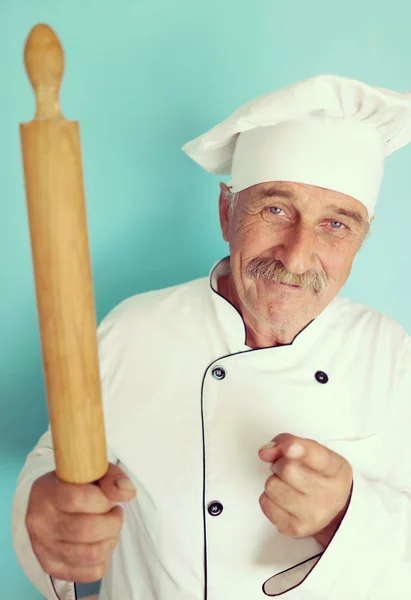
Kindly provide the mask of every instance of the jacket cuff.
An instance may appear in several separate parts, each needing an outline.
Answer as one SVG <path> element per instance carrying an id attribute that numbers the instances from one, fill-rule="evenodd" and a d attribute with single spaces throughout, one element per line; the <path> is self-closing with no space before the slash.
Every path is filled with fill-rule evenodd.
<path id="1" fill-rule="evenodd" d="M 392 531 L 397 525 L 395 516 L 390 514 L 377 492 L 373 488 L 373 484 L 354 471 L 351 499 L 343 520 L 326 549 L 317 561 L 313 564 L 310 558 L 311 568 L 304 573 L 299 565 L 293 568 L 299 569 L 301 577 L 294 579 L 292 587 L 280 593 L 270 594 L 270 581 L 274 585 L 275 576 L 266 582 L 264 592 L 270 596 L 281 596 L 286 600 L 330 600 L 344 598 L 368 598 L 371 591 L 375 588 L 377 579 L 390 560 L 390 540 L 394 541 Z M 400 493 L 394 492 L 397 497 Z"/>
<path id="2" fill-rule="evenodd" d="M 38 560 L 33 550 L 31 542 L 25 523 L 27 509 L 31 488 L 35 480 L 42 475 L 46 473 L 49 469 L 35 471 L 31 473 L 29 478 L 20 484 L 14 498 L 12 516 L 13 542 L 15 552 L 20 565 L 31 582 L 43 595 L 48 600 L 76 600 L 76 594 L 74 582 L 63 582 L 50 577 L 43 569 Z"/>

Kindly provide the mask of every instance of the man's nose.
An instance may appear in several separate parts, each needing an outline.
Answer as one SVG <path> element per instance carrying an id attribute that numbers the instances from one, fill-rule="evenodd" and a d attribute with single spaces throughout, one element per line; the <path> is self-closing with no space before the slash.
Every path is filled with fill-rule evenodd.
<path id="1" fill-rule="evenodd" d="M 275 257 L 282 262 L 284 266 L 290 273 L 297 274 L 302 274 L 310 269 L 314 269 L 316 266 L 315 244 L 316 240 L 315 231 L 310 227 L 305 225 L 301 225 L 287 232 L 287 236 L 276 250 Z"/>

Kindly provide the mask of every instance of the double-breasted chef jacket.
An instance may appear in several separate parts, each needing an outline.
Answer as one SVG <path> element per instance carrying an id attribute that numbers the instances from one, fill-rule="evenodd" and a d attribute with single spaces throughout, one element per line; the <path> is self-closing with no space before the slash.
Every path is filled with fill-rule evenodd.
<path id="1" fill-rule="evenodd" d="M 289 345 L 253 350 L 245 345 L 245 327 L 239 312 L 217 292 L 217 279 L 230 268 L 226 258 L 213 267 L 210 277 L 129 298 L 116 307 L 101 323 L 98 333 L 107 440 L 110 460 L 122 466 L 137 488 L 136 499 L 124 505 L 125 519 L 118 545 L 101 585 L 100 600 L 259 600 L 280 595 L 285 600 L 395 600 L 411 598 L 411 340 L 403 328 L 381 313 L 338 296 Z M 352 500 L 340 527 L 326 550 L 312 538 L 294 539 L 283 536 L 262 512 L 258 501 L 271 468 L 258 457 L 258 449 L 283 431 L 315 440 L 348 459 L 354 470 Z M 74 600 L 76 592 L 73 583 L 51 579 L 43 572 L 32 550 L 24 522 L 31 484 L 38 476 L 55 468 L 50 432 L 43 435 L 20 474 L 13 507 L 13 539 L 19 562 L 36 587 L 50 600 Z"/>

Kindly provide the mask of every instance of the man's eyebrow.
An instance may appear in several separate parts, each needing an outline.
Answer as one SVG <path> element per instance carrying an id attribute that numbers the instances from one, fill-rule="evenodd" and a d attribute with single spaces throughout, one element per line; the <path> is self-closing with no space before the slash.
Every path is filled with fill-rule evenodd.
<path id="1" fill-rule="evenodd" d="M 357 223 L 366 227 L 368 227 L 368 221 L 362 216 L 360 212 L 350 209 L 346 209 L 340 206 L 335 204 L 330 204 L 332 205 L 327 205 L 326 209 L 330 209 L 334 212 L 339 215 L 344 216 L 353 220 Z"/>
<path id="2" fill-rule="evenodd" d="M 258 201 L 262 200 L 266 198 L 275 197 L 280 197 L 286 199 L 291 200 L 295 198 L 295 194 L 291 191 L 283 189 L 276 187 L 270 187 L 272 188 L 262 189 L 258 190 L 252 197 L 252 200 Z"/>

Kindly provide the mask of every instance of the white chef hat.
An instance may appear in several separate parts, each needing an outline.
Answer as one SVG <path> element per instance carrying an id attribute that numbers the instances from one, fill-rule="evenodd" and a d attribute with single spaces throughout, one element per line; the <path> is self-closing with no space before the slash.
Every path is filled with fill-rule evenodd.
<path id="1" fill-rule="evenodd" d="M 348 78 L 324 74 L 259 97 L 247 103 L 209 131 L 184 145 L 182 149 L 208 172 L 231 176 L 230 187 L 234 193 L 260 183 L 274 181 L 288 181 L 309 184 L 344 193 L 357 199 L 365 205 L 371 218 L 373 214 L 381 183 L 385 157 L 411 141 L 411 94 L 379 88 Z"/>

